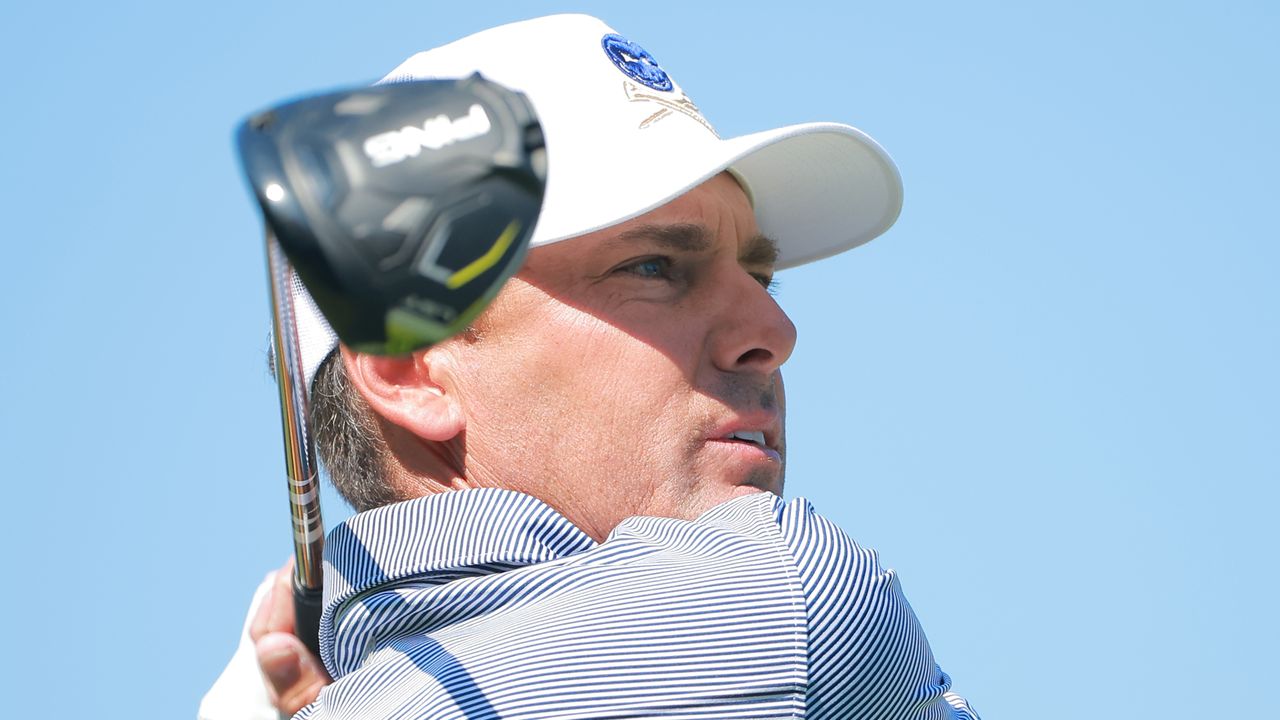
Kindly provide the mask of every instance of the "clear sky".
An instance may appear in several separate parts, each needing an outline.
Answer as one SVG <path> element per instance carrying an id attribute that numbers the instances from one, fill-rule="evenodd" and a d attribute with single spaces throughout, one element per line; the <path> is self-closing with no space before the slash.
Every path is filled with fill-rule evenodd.
<path id="1" fill-rule="evenodd" d="M 266 369 L 267 305 L 259 223 L 232 156 L 232 129 L 245 114 L 291 95 L 374 80 L 412 53 L 496 24 L 562 10 L 589 10 L 647 48 L 676 78 L 725 137 L 810 119 L 848 121 L 875 136 L 899 162 L 907 193 L 901 221 L 868 247 L 781 275 L 780 301 L 801 332 L 788 374 L 791 495 L 804 495 L 897 571 L 942 665 L 985 718 L 1245 718 L 1272 712 L 1277 631 L 1275 510 L 1280 504 L 1280 331 L 1278 5 L 1260 2 L 889 3 L 253 2 L 3 3 L 0 64 L 5 70 L 0 188 L 4 208 L 0 433 L 7 485 L 1 689 L 5 717 L 188 718 L 232 651 L 253 586 L 290 551 L 276 401 Z"/>

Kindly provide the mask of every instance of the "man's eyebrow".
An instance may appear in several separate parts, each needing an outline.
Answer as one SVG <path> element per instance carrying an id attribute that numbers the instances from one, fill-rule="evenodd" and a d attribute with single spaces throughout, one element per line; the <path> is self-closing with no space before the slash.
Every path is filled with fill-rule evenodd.
<path id="1" fill-rule="evenodd" d="M 748 266 L 774 266 L 779 255 L 779 251 L 776 241 L 762 234 L 758 234 L 749 239 L 739 257 L 739 262 Z"/>
<path id="2" fill-rule="evenodd" d="M 675 224 L 647 224 L 626 230 L 617 236 L 617 241 L 629 243 L 648 241 L 656 243 L 665 249 L 688 252 L 704 252 L 710 249 L 713 244 L 709 231 L 705 226 L 692 223 L 679 223 Z"/>
<path id="3" fill-rule="evenodd" d="M 669 250 L 691 252 L 704 252 L 710 249 L 713 245 L 710 231 L 704 226 L 696 223 L 677 223 L 666 225 L 648 224 L 629 229 L 619 234 L 614 241 L 620 243 L 653 242 Z M 764 234 L 756 234 L 748 240 L 739 256 L 739 262 L 745 265 L 760 266 L 771 266 L 776 263 L 779 253 L 777 242 Z"/>

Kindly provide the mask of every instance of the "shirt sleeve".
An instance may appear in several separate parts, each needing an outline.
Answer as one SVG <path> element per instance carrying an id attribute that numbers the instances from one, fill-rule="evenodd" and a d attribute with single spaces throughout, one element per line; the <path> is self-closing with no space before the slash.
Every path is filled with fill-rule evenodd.
<path id="1" fill-rule="evenodd" d="M 256 590 L 245 620 L 239 644 L 229 663 L 201 701 L 197 716 L 198 720 L 282 720 L 287 717 L 278 712 L 271 704 L 264 680 L 259 669 L 253 643 L 249 636 L 249 628 L 253 617 L 271 588 L 272 578 L 268 577 Z"/>
<path id="2" fill-rule="evenodd" d="M 962 697 L 950 692 L 951 680 L 937 665 L 926 638 L 902 591 L 895 571 L 881 568 L 875 551 L 862 548 L 833 523 L 817 514 L 808 500 L 797 499 L 787 503 L 777 502 L 775 508 L 783 537 L 795 560 L 805 595 L 809 654 L 807 717 L 820 718 L 874 717 L 908 720 L 978 719 L 977 715 Z"/>

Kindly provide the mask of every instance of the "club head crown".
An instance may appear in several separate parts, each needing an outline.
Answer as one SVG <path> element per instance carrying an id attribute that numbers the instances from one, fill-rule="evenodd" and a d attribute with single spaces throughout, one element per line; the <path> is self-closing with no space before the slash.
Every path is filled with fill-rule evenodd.
<path id="1" fill-rule="evenodd" d="M 244 170 L 268 225 L 319 308 L 344 344 L 363 352 L 398 355 L 436 343 L 465 329 L 521 265 L 542 204 L 546 179 L 546 153 L 540 127 L 530 102 L 522 95 L 476 75 L 465 79 L 396 83 L 310 96 L 256 114 L 241 124 L 236 138 Z"/>

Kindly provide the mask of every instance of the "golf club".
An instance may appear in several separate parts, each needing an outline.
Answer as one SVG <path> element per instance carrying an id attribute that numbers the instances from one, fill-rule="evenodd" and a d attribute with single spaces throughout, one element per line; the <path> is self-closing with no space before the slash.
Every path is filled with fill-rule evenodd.
<path id="1" fill-rule="evenodd" d="M 324 534 L 308 411 L 307 390 L 291 284 L 295 273 L 343 344 L 360 353 L 403 354 L 427 347 L 464 330 L 521 265 L 541 206 L 546 181 L 546 151 L 533 107 L 524 96 L 476 75 L 468 78 L 387 84 L 305 97 L 253 115 L 240 125 L 236 140 L 243 169 L 265 220 L 272 311 L 274 368 L 279 391 L 295 550 L 294 589 L 297 635 L 319 656 L 318 628 L 322 607 L 322 555 Z"/>

